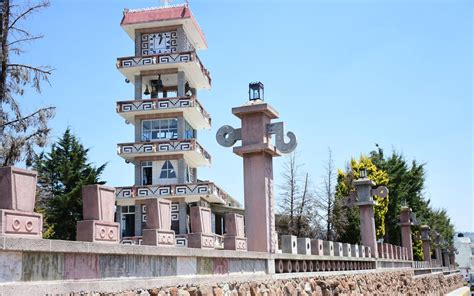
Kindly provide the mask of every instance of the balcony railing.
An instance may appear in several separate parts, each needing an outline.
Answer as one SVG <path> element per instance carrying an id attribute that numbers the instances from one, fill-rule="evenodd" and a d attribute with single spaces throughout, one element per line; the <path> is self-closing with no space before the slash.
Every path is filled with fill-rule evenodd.
<path id="1" fill-rule="evenodd" d="M 194 152 L 203 157 L 203 161 L 211 163 L 211 156 L 196 140 L 192 139 L 190 140 L 166 140 L 162 141 L 150 142 L 126 143 L 118 144 L 117 151 L 118 154 L 126 159 L 132 158 L 136 156 L 140 156 L 156 154 L 165 154 L 179 152 Z"/>
<path id="2" fill-rule="evenodd" d="M 144 112 L 148 112 L 156 110 L 172 110 L 185 108 L 194 109 L 198 111 L 209 126 L 210 126 L 211 122 L 211 118 L 210 116 L 200 103 L 195 96 L 184 96 L 180 97 L 159 98 L 139 100 L 121 101 L 117 102 L 116 106 L 116 110 L 120 115 L 120 113 L 130 121 L 132 119 L 127 117 L 127 113 Z"/>
<path id="3" fill-rule="evenodd" d="M 210 86 L 212 80 L 209 72 L 204 66 L 197 55 L 194 51 L 188 51 L 186 52 L 172 53 L 168 53 L 156 55 L 138 56 L 122 57 L 117 59 L 116 65 L 118 69 L 144 66 L 162 64 L 166 64 L 187 63 L 196 61 L 198 64 L 202 73 L 207 79 Z"/>
<path id="4" fill-rule="evenodd" d="M 429 261 L 413 261 L 412 263 L 412 267 L 416 269 L 423 269 L 430 268 L 432 267 Z"/>
<path id="5" fill-rule="evenodd" d="M 227 203 L 230 197 L 226 192 L 211 182 L 198 182 L 200 183 L 178 184 L 156 185 L 121 187 L 117 187 L 115 194 L 117 199 L 125 199 L 157 197 L 171 197 L 175 196 L 180 197 L 193 196 L 200 197 L 204 197 L 212 202 Z"/>

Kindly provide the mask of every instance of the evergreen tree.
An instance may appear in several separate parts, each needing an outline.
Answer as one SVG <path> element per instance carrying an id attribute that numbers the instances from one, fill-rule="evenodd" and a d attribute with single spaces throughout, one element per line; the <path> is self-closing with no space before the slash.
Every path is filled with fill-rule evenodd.
<path id="1" fill-rule="evenodd" d="M 376 145 L 377 149 L 370 153 L 372 161 L 378 168 L 387 172 L 389 180 L 387 185 L 390 195 L 388 210 L 385 220 L 387 227 L 385 238 L 386 242 L 397 245 L 401 244 L 400 228 L 398 224 L 401 206 L 405 204 L 409 206 L 416 215 L 420 223 L 429 225 L 433 233 L 437 232 L 441 234 L 446 241 L 446 246 L 452 246 L 454 233 L 454 228 L 445 210 L 433 209 L 430 205 L 429 199 L 424 198 L 423 194 L 425 178 L 425 168 L 424 164 L 420 164 L 414 159 L 410 164 L 402 154 L 393 151 L 389 157 L 385 157 L 383 149 Z M 415 260 L 422 260 L 422 245 L 419 239 L 420 231 L 419 226 L 413 226 L 412 230 L 414 246 L 413 249 Z"/>
<path id="2" fill-rule="evenodd" d="M 81 194 L 82 186 L 93 184 L 104 184 L 104 182 L 99 180 L 100 176 L 103 172 L 106 164 L 96 167 L 89 163 L 87 155 L 90 150 L 85 148 L 68 128 L 62 137 L 54 144 L 53 144 L 49 153 L 41 153 L 35 158 L 34 167 L 38 172 L 38 193 L 37 210 L 44 215 L 45 238 L 75 240 L 76 236 L 76 222 L 82 219 L 82 198 Z"/>

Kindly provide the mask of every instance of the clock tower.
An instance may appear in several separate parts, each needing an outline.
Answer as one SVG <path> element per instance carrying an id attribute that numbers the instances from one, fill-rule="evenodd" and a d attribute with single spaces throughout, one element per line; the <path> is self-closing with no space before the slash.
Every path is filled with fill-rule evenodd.
<path id="1" fill-rule="evenodd" d="M 196 205 L 209 208 L 212 212 L 212 231 L 218 235 L 224 232 L 224 215 L 231 208 L 240 208 L 239 204 L 215 184 L 198 178 L 198 167 L 211 166 L 211 156 L 197 140 L 198 130 L 208 130 L 211 126 L 211 118 L 198 99 L 198 91 L 202 89 L 210 90 L 212 81 L 210 73 L 197 55 L 198 50 L 207 50 L 207 44 L 204 34 L 187 4 L 131 10 L 124 10 L 121 26 L 134 42 L 134 55 L 117 59 L 117 68 L 134 87 L 134 96 L 132 100 L 120 101 L 116 104 L 116 112 L 125 119 L 126 123 L 134 125 L 135 129 L 134 139 L 129 143 L 118 144 L 117 151 L 118 155 L 135 168 L 134 185 L 116 188 L 117 219 L 121 224 L 122 239 L 136 243 L 140 241 L 143 229 L 146 225 L 146 211 L 145 200 L 152 198 L 164 198 L 172 201 L 171 228 L 176 232 L 176 245 L 186 245 L 189 231 L 190 206 Z"/>

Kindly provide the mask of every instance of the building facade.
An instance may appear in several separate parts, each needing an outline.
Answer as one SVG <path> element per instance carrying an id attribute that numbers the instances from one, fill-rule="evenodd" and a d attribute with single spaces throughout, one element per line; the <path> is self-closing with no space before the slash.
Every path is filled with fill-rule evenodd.
<path id="1" fill-rule="evenodd" d="M 125 11 L 120 25 L 134 42 L 134 56 L 117 58 L 117 68 L 125 77 L 125 81 L 134 85 L 134 100 L 120 101 L 116 104 L 116 112 L 125 119 L 126 123 L 134 125 L 135 134 L 132 142 L 118 144 L 117 151 L 118 155 L 135 167 L 134 186 L 116 188 L 117 221 L 121 223 L 122 239 L 138 242 L 146 223 L 146 210 L 144 200 L 150 198 L 164 198 L 172 200 L 172 228 L 176 234 L 177 245 L 186 245 L 186 237 L 189 232 L 189 206 L 196 205 L 211 207 L 213 231 L 220 236 L 224 233 L 224 214 L 230 211 L 243 211 L 237 202 L 212 182 L 200 180 L 198 176 L 198 167 L 211 166 L 211 155 L 198 143 L 198 131 L 211 129 L 211 118 L 198 99 L 198 91 L 202 89 L 210 90 L 212 81 L 210 74 L 197 55 L 197 51 L 207 49 L 206 38 L 187 4 L 179 5 Z"/>
<path id="2" fill-rule="evenodd" d="M 473 244 L 469 236 L 462 233 L 458 233 L 454 238 L 454 246 L 456 250 L 455 262 L 461 273 L 467 282 L 470 278 L 470 275 L 474 268 L 474 253 Z"/>

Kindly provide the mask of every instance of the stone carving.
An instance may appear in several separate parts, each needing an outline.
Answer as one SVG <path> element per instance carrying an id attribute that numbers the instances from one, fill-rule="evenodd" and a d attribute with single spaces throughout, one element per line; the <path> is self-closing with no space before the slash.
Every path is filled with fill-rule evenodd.
<path id="1" fill-rule="evenodd" d="M 283 153 L 290 153 L 296 149 L 297 144 L 297 140 L 295 134 L 292 132 L 287 132 L 287 137 L 291 140 L 287 143 L 285 143 L 284 138 L 284 123 L 282 122 L 277 122 L 275 123 L 271 123 L 267 125 L 267 133 L 270 134 L 275 134 L 275 145 L 277 149 Z"/>
<path id="2" fill-rule="evenodd" d="M 247 240 L 245 236 L 244 229 L 244 216 L 239 214 L 233 213 L 228 213 L 225 217 L 225 226 L 226 232 L 224 236 L 224 249 L 242 251 L 247 251 Z"/>
<path id="3" fill-rule="evenodd" d="M 219 144 L 225 147 L 230 147 L 234 145 L 237 141 L 242 139 L 241 130 L 240 128 L 235 129 L 229 125 L 225 125 L 220 128 L 219 129 L 216 134 L 216 139 Z"/>
<path id="4" fill-rule="evenodd" d="M 191 232 L 188 236 L 188 247 L 192 248 L 196 248 L 215 249 L 215 236 L 212 232 L 211 221 L 211 210 L 208 208 L 197 206 L 190 208 L 190 212 Z"/>
<path id="5" fill-rule="evenodd" d="M 146 225 L 146 229 L 143 229 L 143 244 L 146 245 L 175 246 L 175 232 L 171 228 L 171 201 L 165 199 L 151 198 L 145 201 L 146 208 L 147 214 Z"/>
<path id="6" fill-rule="evenodd" d="M 77 240 L 80 241 L 115 243 L 119 243 L 119 224 L 114 222 L 115 208 L 115 190 L 114 188 L 101 185 L 89 185 L 82 188 L 83 208 L 83 215 L 84 221 L 77 221 Z"/>
<path id="7" fill-rule="evenodd" d="M 13 167 L 4 167 L 0 169 L 0 236 L 11 236 L 37 238 L 42 238 L 42 215 L 33 212 L 35 200 L 37 172 Z"/>
<path id="8" fill-rule="evenodd" d="M 290 153 L 296 149 L 297 143 L 296 135 L 292 132 L 287 132 L 287 137 L 291 140 L 287 143 L 285 142 L 284 137 L 284 123 L 282 122 L 273 123 L 267 124 L 267 135 L 275 134 L 275 146 L 280 152 L 285 153 Z M 242 140 L 242 135 L 240 127 L 236 129 L 228 125 L 224 125 L 217 131 L 216 135 L 216 139 L 219 144 L 225 147 L 230 147 L 234 145 L 238 140 Z"/>

